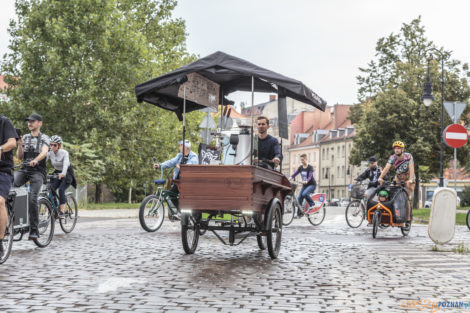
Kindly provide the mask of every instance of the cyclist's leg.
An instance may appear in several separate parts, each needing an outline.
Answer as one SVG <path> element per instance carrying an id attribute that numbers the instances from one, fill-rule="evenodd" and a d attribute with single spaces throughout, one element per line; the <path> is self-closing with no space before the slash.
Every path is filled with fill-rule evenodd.
<path id="1" fill-rule="evenodd" d="M 14 173 L 14 185 L 15 187 L 19 187 L 23 185 L 27 182 L 27 174 L 25 169 L 20 169 Z"/>
<path id="2" fill-rule="evenodd" d="M 8 221 L 8 219 L 6 207 L 6 203 L 11 186 L 12 182 L 12 176 L 8 174 L 0 172 L 0 240 L 3 240 L 6 228 Z"/>
<path id="3" fill-rule="evenodd" d="M 172 184 L 170 190 L 168 190 L 178 195 L 179 194 L 179 190 L 177 186 L 174 184 Z M 171 198 L 170 200 L 174 205 L 177 208 L 179 208 L 179 202 L 178 198 Z"/>
<path id="4" fill-rule="evenodd" d="M 29 210 L 30 224 L 30 233 L 38 233 L 38 222 L 39 218 L 38 205 L 38 198 L 43 182 L 44 177 L 42 173 L 38 172 L 34 172 L 30 174 L 30 196 L 31 198 Z"/>
<path id="5" fill-rule="evenodd" d="M 67 183 L 65 176 L 63 179 L 59 181 L 60 184 L 58 188 L 59 190 L 59 202 L 60 212 L 64 213 L 65 212 L 65 208 L 66 198 L 65 192 L 70 185 L 70 183 Z"/>
<path id="6" fill-rule="evenodd" d="M 315 190 L 316 185 L 309 185 L 308 187 L 307 185 L 303 193 L 303 197 L 305 198 L 308 203 L 310 207 L 313 207 L 315 203 L 314 202 L 310 196 Z"/>

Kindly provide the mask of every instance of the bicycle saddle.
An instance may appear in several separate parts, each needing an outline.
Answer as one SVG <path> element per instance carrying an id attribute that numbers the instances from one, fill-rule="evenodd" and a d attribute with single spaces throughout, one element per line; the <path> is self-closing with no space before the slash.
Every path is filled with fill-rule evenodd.
<path id="1" fill-rule="evenodd" d="M 161 185 L 165 184 L 165 180 L 163 179 L 156 179 L 155 182 L 156 185 L 162 184 Z"/>

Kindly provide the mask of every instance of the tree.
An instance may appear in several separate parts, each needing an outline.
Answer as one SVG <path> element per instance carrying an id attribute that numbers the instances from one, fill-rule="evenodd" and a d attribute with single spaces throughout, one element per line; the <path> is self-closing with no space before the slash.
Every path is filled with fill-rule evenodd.
<path id="1" fill-rule="evenodd" d="M 152 105 L 136 103 L 134 85 L 189 63 L 194 57 L 186 52 L 185 41 L 186 37 L 184 20 L 172 18 L 171 13 L 177 2 L 173 0 L 152 1 L 147 0 L 16 0 L 16 10 L 19 20 L 11 22 L 9 31 L 11 36 L 10 51 L 4 58 L 2 70 L 9 85 L 8 94 L 12 100 L 1 109 L 18 125 L 24 125 L 24 117 L 34 111 L 42 114 L 45 118 L 43 132 L 49 134 L 59 134 L 69 143 L 90 148 L 103 164 L 103 170 L 97 171 L 85 161 L 76 165 L 79 173 L 93 173 L 93 177 L 86 175 L 86 182 L 105 183 L 114 191 L 134 185 L 138 186 L 151 176 L 142 169 L 148 167 L 148 160 L 157 149 L 161 158 L 166 157 L 174 148 L 173 131 L 178 129 L 179 123 L 170 113 L 157 111 Z M 194 136 L 195 127 L 190 130 L 189 137 Z"/>
<path id="2" fill-rule="evenodd" d="M 396 139 L 405 142 L 407 151 L 414 157 L 417 180 L 417 185 L 415 189 L 414 208 L 418 205 L 419 179 L 428 179 L 439 172 L 441 96 L 439 56 L 434 52 L 425 53 L 436 45 L 425 37 L 425 30 L 421 23 L 421 18 L 416 18 L 409 24 L 403 24 L 400 32 L 378 40 L 376 48 L 376 60 L 371 61 L 366 68 L 359 68 L 362 73 L 358 78 L 359 87 L 358 96 L 360 103 L 351 108 L 350 118 L 356 129 L 357 135 L 355 139 L 350 162 L 356 164 L 372 155 L 378 156 L 383 165 L 392 152 L 391 145 Z M 467 79 L 470 75 L 468 64 L 450 58 L 452 52 L 441 49 L 445 56 L 445 99 L 455 101 L 468 101 L 470 96 L 470 87 Z M 435 100 L 430 107 L 424 107 L 420 99 L 425 81 L 427 68 L 427 59 L 431 55 L 430 68 Z M 453 154 L 452 148 L 445 148 L 445 165 Z M 468 150 L 463 150 L 458 152 L 461 160 L 468 159 Z M 468 125 L 468 109 L 462 116 L 462 120 Z M 444 125 L 450 124 L 450 120 L 446 113 Z"/>

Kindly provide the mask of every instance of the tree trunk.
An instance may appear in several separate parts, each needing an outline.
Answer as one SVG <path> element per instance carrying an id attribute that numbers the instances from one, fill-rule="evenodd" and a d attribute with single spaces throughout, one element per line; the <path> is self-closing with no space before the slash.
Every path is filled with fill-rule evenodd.
<path id="1" fill-rule="evenodd" d="M 133 182 L 131 178 L 130 183 L 128 197 L 128 203 L 131 204 L 132 202 L 132 186 Z"/>
<path id="2" fill-rule="evenodd" d="M 417 173 L 415 173 L 416 179 L 416 183 L 414 191 L 413 202 L 412 206 L 414 210 L 419 208 L 420 197 L 420 193 L 419 191 L 420 189 L 420 185 L 419 174 Z"/>
<path id="3" fill-rule="evenodd" d="M 102 188 L 101 183 L 95 183 L 95 203 L 102 203 Z"/>

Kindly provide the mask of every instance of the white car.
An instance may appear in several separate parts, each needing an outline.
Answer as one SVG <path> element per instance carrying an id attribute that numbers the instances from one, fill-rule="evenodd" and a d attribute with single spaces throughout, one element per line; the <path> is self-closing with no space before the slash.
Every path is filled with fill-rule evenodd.
<path id="1" fill-rule="evenodd" d="M 340 202 L 339 206 L 343 207 L 347 207 L 348 206 L 350 201 L 348 201 L 350 200 L 346 198 L 342 198 Z"/>

